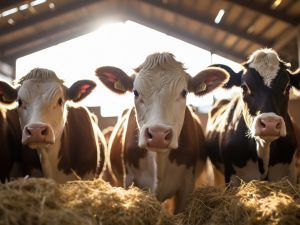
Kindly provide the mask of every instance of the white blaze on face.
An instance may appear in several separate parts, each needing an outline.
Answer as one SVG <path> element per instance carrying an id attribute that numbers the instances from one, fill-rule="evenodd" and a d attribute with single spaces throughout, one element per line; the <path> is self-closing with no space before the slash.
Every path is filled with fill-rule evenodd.
<path id="1" fill-rule="evenodd" d="M 279 65 L 280 60 L 278 55 L 274 50 L 270 49 L 262 49 L 255 51 L 250 57 L 248 61 L 249 65 L 250 68 L 254 68 L 260 75 L 263 79 L 266 86 L 270 87 L 272 82 L 275 78 L 277 75 L 280 68 Z"/>
<path id="2" fill-rule="evenodd" d="M 144 63 L 137 69 L 139 73 L 135 79 L 133 89 L 138 92 L 138 97 L 135 98 L 135 103 L 138 125 L 140 129 L 139 142 L 139 147 L 147 147 L 147 138 L 146 131 L 154 127 L 169 130 L 170 138 L 171 136 L 170 142 L 167 147 L 163 147 L 163 149 L 174 149 L 178 148 L 178 139 L 183 123 L 185 111 L 186 103 L 185 93 L 187 92 L 188 76 L 184 70 L 181 63 L 177 62 L 171 54 L 167 53 L 155 54 L 148 57 Z"/>
<path id="3" fill-rule="evenodd" d="M 60 139 L 66 119 L 66 111 L 64 107 L 65 97 L 64 91 L 63 87 L 61 83 L 55 80 L 51 79 L 47 80 L 37 79 L 30 79 L 23 81 L 22 85 L 19 90 L 18 94 L 18 98 L 22 101 L 22 103 L 18 110 L 19 114 L 21 127 L 23 131 L 23 136 L 27 133 L 23 129 L 33 126 L 43 125 L 47 127 L 47 134 L 45 138 L 49 138 L 48 141 L 53 143 Z M 29 143 L 29 147 L 33 148 L 37 148 L 46 143 Z M 22 137 L 22 139 L 26 138 L 26 137 Z"/>

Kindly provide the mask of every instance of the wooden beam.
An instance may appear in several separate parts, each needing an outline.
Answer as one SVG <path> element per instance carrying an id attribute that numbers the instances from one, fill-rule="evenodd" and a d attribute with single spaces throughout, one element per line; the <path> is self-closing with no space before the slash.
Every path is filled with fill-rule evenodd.
<path id="1" fill-rule="evenodd" d="M 230 25 L 223 23 L 222 22 L 218 24 L 214 23 L 214 18 L 209 18 L 206 16 L 200 14 L 193 11 L 178 7 L 178 6 L 170 4 L 164 4 L 159 0 L 140 0 L 140 2 L 143 2 L 149 5 L 163 9 L 182 16 L 199 22 L 207 25 L 216 29 L 222 30 L 223 31 L 227 33 L 230 33 L 239 37 L 258 44 L 264 47 L 269 47 L 273 44 L 270 41 L 265 39 L 260 36 L 255 35 L 247 33 L 247 31 L 240 29 L 238 29 Z"/>
<path id="2" fill-rule="evenodd" d="M 224 1 L 230 2 L 243 7 L 262 14 L 267 15 L 275 19 L 280 20 L 293 26 L 298 26 L 296 25 L 300 24 L 299 17 L 291 17 L 281 12 L 277 12 L 276 10 L 272 10 L 270 9 L 270 5 L 263 4 L 253 3 L 253 1 L 241 0 L 226 0 Z"/>
<path id="3" fill-rule="evenodd" d="M 127 18 L 143 25 L 159 31 L 179 39 L 212 52 L 223 56 L 229 58 L 234 61 L 241 62 L 245 60 L 247 56 L 243 54 L 238 53 L 228 49 L 221 45 L 215 44 L 208 40 L 202 38 L 197 35 L 189 33 L 185 30 L 178 28 L 162 22 L 160 19 L 154 18 L 148 18 L 143 15 L 135 10 L 129 9 L 126 10 L 126 18 Z"/>
<path id="4" fill-rule="evenodd" d="M 21 4 L 20 5 L 27 2 L 28 1 L 22 0 L 4 0 L 0 1 L 0 13 L 4 10 L 5 10 L 16 5 L 17 5 Z"/>
<path id="5" fill-rule="evenodd" d="M 299 31 L 300 25 L 296 28 L 294 28 L 294 27 L 285 32 L 278 38 L 277 38 L 272 47 L 273 48 L 278 51 L 281 50 L 281 49 L 295 38 L 296 38 Z"/>
<path id="6" fill-rule="evenodd" d="M 3 36 L 15 31 L 20 30 L 29 26 L 33 26 L 38 23 L 41 23 L 52 18 L 57 17 L 58 17 L 64 14 L 81 8 L 104 0 L 83 0 L 85 1 L 79 0 L 75 0 L 71 3 L 67 5 L 60 8 L 55 9 L 54 11 L 50 10 L 47 12 L 35 15 L 28 18 L 24 18 L 24 19 L 20 21 L 16 21 L 16 24 L 12 26 L 13 25 L 8 25 L 0 29 L 0 36 Z"/>
<path id="7" fill-rule="evenodd" d="M 0 74 L 1 74 L 11 79 L 14 79 L 15 67 L 14 65 L 9 64 L 6 62 L 0 61 Z"/>

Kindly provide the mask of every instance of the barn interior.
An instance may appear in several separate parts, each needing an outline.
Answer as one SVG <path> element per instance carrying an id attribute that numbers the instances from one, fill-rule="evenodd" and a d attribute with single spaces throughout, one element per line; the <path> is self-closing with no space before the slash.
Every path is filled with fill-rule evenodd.
<path id="1" fill-rule="evenodd" d="M 300 67 L 300 0 L 6 0 L 0 2 L 0 79 L 11 81 L 16 79 L 17 60 L 27 55 L 94 31 L 99 25 L 109 22 L 124 22 L 130 20 L 214 53 L 241 64 L 255 50 L 266 47 L 275 49 L 283 60 L 291 63 L 292 71 Z M 19 180 L 0 185 L 0 224 L 139 224 L 181 225 L 218 224 L 298 224 L 300 219 L 300 183 L 294 186 L 287 180 L 269 185 L 265 182 L 257 182 L 245 184 L 239 189 L 219 189 L 215 187 L 199 189 L 195 194 L 195 200 L 183 214 L 173 217 L 166 215 L 161 206 L 152 196 L 135 188 L 129 190 L 113 189 L 98 179 L 90 182 L 76 181 L 63 185 L 59 185 L 47 179 L 28 179 L 27 183 Z M 99 107 L 88 108 L 98 116 L 99 127 L 103 130 L 114 125 L 118 118 L 114 116 L 103 116 Z M 292 92 L 289 104 L 289 109 L 294 121 L 300 121 L 300 93 Z M 203 125 L 206 126 L 207 112 L 197 112 Z"/>
<path id="2" fill-rule="evenodd" d="M 0 2 L 0 74 L 5 78 L 14 79 L 16 72 L 16 60 L 20 57 L 60 43 L 90 32 L 94 30 L 96 24 L 112 21 L 124 21 L 131 20 L 217 54 L 240 63 L 244 61 L 254 50 L 267 47 L 275 49 L 284 61 L 291 63 L 293 70 L 300 66 L 300 0 L 247 0 L 243 1 L 235 0 L 105 0 L 13 0 Z M 115 123 L 116 118 L 112 117 L 99 122 L 102 129 Z M 299 100 L 294 96 L 290 105 L 296 111 Z M 293 112 L 298 122 L 300 118 L 300 112 Z M 101 117 L 99 109 L 93 110 Z M 222 17 L 219 22 L 217 16 Z M 202 119 L 205 121 L 205 114 Z"/>

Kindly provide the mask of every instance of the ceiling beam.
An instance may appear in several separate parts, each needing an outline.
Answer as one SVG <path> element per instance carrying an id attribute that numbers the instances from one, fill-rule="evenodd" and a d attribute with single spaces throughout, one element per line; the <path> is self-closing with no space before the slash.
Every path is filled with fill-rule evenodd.
<path id="1" fill-rule="evenodd" d="M 280 35 L 280 37 L 276 39 L 272 47 L 276 50 L 278 51 L 280 50 L 295 38 L 296 38 L 300 28 L 300 24 L 298 27 L 299 28 L 294 28 L 288 29 L 290 30 L 283 33 L 285 34 Z"/>
<path id="2" fill-rule="evenodd" d="M 128 8 L 126 11 L 126 18 L 134 21 L 143 25 L 159 31 L 179 39 L 212 52 L 223 56 L 229 58 L 234 61 L 241 62 L 246 59 L 245 55 L 235 52 L 221 45 L 215 44 L 206 39 L 202 38 L 197 35 L 189 33 L 185 30 L 175 27 L 163 22 L 159 19 L 155 18 L 148 18 L 144 15 L 140 13 L 135 10 Z"/>
<path id="3" fill-rule="evenodd" d="M 300 20 L 299 17 L 291 17 L 279 11 L 273 10 L 270 9 L 270 5 L 263 4 L 253 3 L 253 1 L 241 0 L 226 0 L 224 1 L 230 2 L 243 7 L 259 13 L 262 14 L 267 15 L 275 19 L 280 20 L 293 26 L 298 26 L 296 25 L 300 24 Z"/>
<path id="4" fill-rule="evenodd" d="M 22 0 L 2 0 L 4 1 L 0 1 L 0 11 L 1 13 L 3 9 L 4 10 L 8 8 L 12 7 L 19 4 L 25 3 L 28 1 Z"/>
<path id="5" fill-rule="evenodd" d="M 232 34 L 239 37 L 258 44 L 264 47 L 271 47 L 272 43 L 272 42 L 261 37 L 256 35 L 250 34 L 243 30 L 234 28 L 233 26 L 224 24 L 222 22 L 218 24 L 214 23 L 214 18 L 210 18 L 206 16 L 200 14 L 193 11 L 184 9 L 172 4 L 165 4 L 163 3 L 159 0 L 140 0 L 140 2 L 143 2 L 149 5 L 157 7 L 168 11 L 176 14 L 199 22 L 214 28 L 217 29 L 224 31 L 224 32 Z"/>
<path id="6" fill-rule="evenodd" d="M 34 15 L 26 19 L 26 18 L 20 21 L 16 21 L 16 25 L 8 25 L 0 29 L 0 36 L 3 36 L 15 31 L 20 30 L 29 26 L 33 26 L 38 23 L 41 23 L 52 18 L 58 17 L 64 14 L 81 8 L 89 5 L 95 3 L 99 2 L 99 0 L 83 0 L 85 1 L 79 0 L 74 0 L 73 2 L 64 6 L 58 8 L 53 11 L 49 9 L 49 11 L 41 14 Z"/>
<path id="7" fill-rule="evenodd" d="M 90 14 L 89 17 L 80 18 L 66 24 L 49 29 L 19 40 L 15 41 L 4 46 L 0 46 L 0 49 L 4 49 L 1 55 L 1 60 L 6 61 L 13 61 L 20 57 L 46 48 L 88 33 L 94 31 L 100 24 L 108 20 L 121 21 L 120 11 L 114 8 L 107 10 L 104 12 L 98 11 L 97 14 Z M 34 45 L 27 48 L 26 47 L 22 48 L 22 47 L 30 43 Z M 42 41 L 35 45 L 33 44 L 38 41 Z M 44 37 L 51 37 L 47 39 Z M 20 48 L 20 50 L 17 49 Z"/>

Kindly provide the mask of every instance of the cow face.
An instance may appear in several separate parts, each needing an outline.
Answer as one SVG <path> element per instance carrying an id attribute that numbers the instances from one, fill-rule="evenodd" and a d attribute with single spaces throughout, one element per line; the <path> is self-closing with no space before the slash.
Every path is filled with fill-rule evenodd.
<path id="1" fill-rule="evenodd" d="M 288 108 L 289 93 L 291 86 L 299 88 L 300 75 L 292 74 L 288 69 L 289 65 L 281 60 L 278 56 L 276 52 L 270 49 L 261 49 L 253 53 L 246 64 L 244 65 L 244 69 L 238 73 L 236 73 L 229 68 L 223 65 L 218 65 L 227 70 L 231 76 L 229 81 L 225 87 L 229 88 L 235 85 L 241 87 L 244 105 L 243 106 L 243 116 L 249 131 L 250 136 L 260 139 L 271 141 L 287 135 L 287 125 L 290 126 L 290 119 L 288 115 Z"/>
<path id="2" fill-rule="evenodd" d="M 202 95 L 211 91 L 226 82 L 228 76 L 226 72 L 217 68 L 212 68 L 202 71 L 193 78 L 185 72 L 181 62 L 176 61 L 173 55 L 169 53 L 156 53 L 147 57 L 144 63 L 135 70 L 136 74 L 130 77 L 121 70 L 114 67 L 101 67 L 96 70 L 96 74 L 105 85 L 113 91 L 120 94 L 129 91 L 133 92 L 135 101 L 135 106 L 139 131 L 138 145 L 142 148 L 158 151 L 169 149 L 174 149 L 178 148 L 178 140 L 183 123 L 186 105 L 186 96 L 188 92 L 192 92 L 198 95 Z"/>
<path id="3" fill-rule="evenodd" d="M 33 70 L 20 80 L 20 86 L 16 89 L 11 88 L 5 93 L 12 95 L 11 93 L 14 93 L 14 98 L 5 97 L 6 99 L 17 100 L 18 102 L 18 111 L 22 132 L 22 143 L 29 146 L 31 148 L 38 149 L 46 147 L 55 143 L 59 140 L 64 128 L 67 112 L 66 105 L 66 101 L 71 100 L 75 102 L 79 101 L 88 95 L 96 85 L 94 82 L 86 80 L 78 81 L 69 88 L 65 87 L 60 79 L 58 79 L 54 72 L 46 69 L 38 69 Z M 0 82 L 0 87 L 8 84 Z"/>

